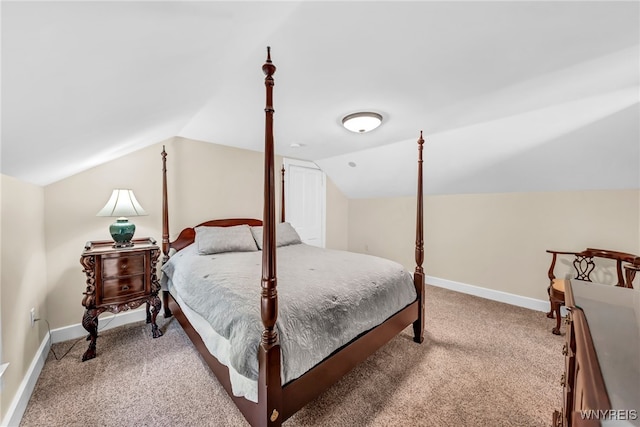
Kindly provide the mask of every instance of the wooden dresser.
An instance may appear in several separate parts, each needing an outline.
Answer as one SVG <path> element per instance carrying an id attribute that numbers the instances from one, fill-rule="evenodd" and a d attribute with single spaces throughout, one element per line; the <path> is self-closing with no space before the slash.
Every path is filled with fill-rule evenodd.
<path id="1" fill-rule="evenodd" d="M 154 239 L 150 238 L 132 239 L 133 246 L 122 248 L 113 248 L 113 241 L 99 241 L 87 242 L 80 260 L 87 278 L 86 287 L 82 304 L 86 309 L 82 322 L 83 327 L 89 332 L 89 347 L 83 356 L 83 361 L 96 357 L 96 341 L 98 333 L 98 316 L 103 312 L 108 311 L 113 313 L 136 308 L 146 303 L 146 311 L 147 323 L 152 323 L 152 337 L 156 338 L 162 335 L 156 323 L 156 317 L 161 307 L 161 303 L 158 294 L 160 286 L 156 271 L 160 250 Z"/>
<path id="2" fill-rule="evenodd" d="M 640 290 L 598 284 L 572 279 L 565 288 L 566 306 L 568 310 L 566 340 L 563 349 L 565 357 L 565 370 L 561 380 L 563 387 L 563 411 L 554 411 L 553 426 L 640 426 Z"/>

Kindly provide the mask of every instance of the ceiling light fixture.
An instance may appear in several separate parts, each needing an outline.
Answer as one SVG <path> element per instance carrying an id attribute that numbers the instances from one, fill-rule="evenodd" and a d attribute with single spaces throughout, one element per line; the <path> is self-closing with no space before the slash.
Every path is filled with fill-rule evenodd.
<path id="1" fill-rule="evenodd" d="M 345 128 L 356 133 L 365 133 L 375 129 L 382 123 L 382 117 L 380 114 L 373 112 L 357 112 L 346 116 L 342 119 L 342 123 Z"/>

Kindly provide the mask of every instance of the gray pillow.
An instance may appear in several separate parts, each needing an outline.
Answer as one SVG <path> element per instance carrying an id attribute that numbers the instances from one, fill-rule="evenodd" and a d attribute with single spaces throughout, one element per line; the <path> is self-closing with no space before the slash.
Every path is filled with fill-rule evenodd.
<path id="1" fill-rule="evenodd" d="M 213 254 L 225 252 L 239 252 L 254 251 L 258 250 L 249 225 L 239 225 L 228 227 L 218 227 L 200 226 L 195 228 L 196 235 L 195 240 L 199 254 Z"/>
<path id="2" fill-rule="evenodd" d="M 302 243 L 299 235 L 290 223 L 286 222 L 276 224 L 276 246 L 278 247 Z M 250 228 L 258 248 L 258 249 L 262 250 L 263 238 L 263 226 L 255 226 Z"/>

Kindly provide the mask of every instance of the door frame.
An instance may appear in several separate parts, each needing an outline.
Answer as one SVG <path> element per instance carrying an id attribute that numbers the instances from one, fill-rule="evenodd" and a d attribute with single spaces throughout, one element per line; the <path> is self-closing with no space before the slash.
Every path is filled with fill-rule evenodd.
<path id="1" fill-rule="evenodd" d="M 318 165 L 311 161 L 288 158 L 284 157 L 283 159 L 283 163 L 285 170 L 285 183 L 284 187 L 285 197 L 285 221 L 287 221 L 286 214 L 288 210 L 287 206 L 291 206 L 289 192 L 289 178 L 290 180 L 289 167 L 291 166 L 307 168 L 317 170 L 321 173 L 321 196 L 321 233 L 320 237 L 321 241 L 321 247 L 326 248 L 326 175 Z"/>

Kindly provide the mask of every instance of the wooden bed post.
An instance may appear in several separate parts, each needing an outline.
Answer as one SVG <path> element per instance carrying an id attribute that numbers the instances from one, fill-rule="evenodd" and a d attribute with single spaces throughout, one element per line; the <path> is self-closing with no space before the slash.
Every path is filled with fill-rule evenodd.
<path id="1" fill-rule="evenodd" d="M 424 315 L 425 295 L 424 297 L 425 281 L 424 273 L 422 265 L 424 258 L 423 216 L 423 147 L 424 141 L 421 130 L 418 142 L 418 171 L 417 194 L 416 238 L 415 245 L 415 254 L 416 266 L 414 274 L 414 283 L 419 301 L 419 312 L 418 319 L 413 323 L 414 335 L 414 341 L 421 344 L 424 340 Z"/>
<path id="2" fill-rule="evenodd" d="M 167 177 L 166 160 L 167 154 L 165 150 L 165 146 L 163 144 L 163 149 L 161 153 L 163 166 L 162 195 L 163 212 L 162 213 L 162 247 L 163 255 L 162 264 L 166 263 L 169 258 L 170 243 L 169 238 L 168 206 L 167 187 Z M 171 317 L 172 313 L 169 307 L 169 290 L 163 290 L 163 299 L 164 315 L 165 319 Z"/>
<path id="3" fill-rule="evenodd" d="M 281 217 L 280 222 L 285 222 L 285 172 L 285 168 L 283 163 L 281 170 Z"/>
<path id="4" fill-rule="evenodd" d="M 266 62 L 262 67 L 265 77 L 266 96 L 265 119 L 264 178 L 264 198 L 261 297 L 261 316 L 264 329 L 259 350 L 258 404 L 260 408 L 260 419 L 264 420 L 265 426 L 280 426 L 282 421 L 282 387 L 280 373 L 280 348 L 279 339 L 275 326 L 278 312 L 276 267 L 275 192 L 273 121 L 274 111 L 272 97 L 274 82 L 273 75 L 276 69 L 270 58 L 270 47 L 267 47 L 267 57 Z"/>

